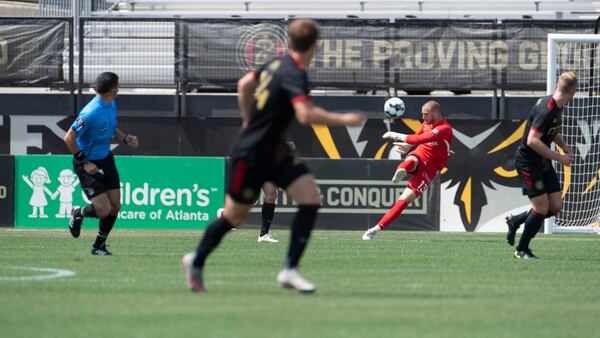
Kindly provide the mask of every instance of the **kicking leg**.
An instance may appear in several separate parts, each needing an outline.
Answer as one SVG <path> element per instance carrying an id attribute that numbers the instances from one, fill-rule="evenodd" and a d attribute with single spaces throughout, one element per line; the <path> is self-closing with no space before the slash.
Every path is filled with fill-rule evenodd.
<path id="1" fill-rule="evenodd" d="M 397 219 L 404 209 L 419 196 L 410 188 L 406 188 L 402 194 L 391 209 L 386 212 L 386 213 L 375 226 L 369 229 L 363 234 L 362 239 L 365 240 L 372 240 L 375 235 L 380 231 L 384 229 Z"/>

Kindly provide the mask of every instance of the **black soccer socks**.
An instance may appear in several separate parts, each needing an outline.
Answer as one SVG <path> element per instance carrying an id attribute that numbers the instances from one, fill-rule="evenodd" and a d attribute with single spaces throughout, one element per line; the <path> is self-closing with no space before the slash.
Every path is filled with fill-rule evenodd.
<path id="1" fill-rule="evenodd" d="M 298 210 L 292 223 L 291 239 L 287 258 L 285 264 L 286 269 L 297 267 L 300 259 L 304 251 L 315 223 L 318 210 L 320 206 L 316 205 L 300 205 Z"/>
<path id="2" fill-rule="evenodd" d="M 527 217 L 525 221 L 525 226 L 518 245 L 516 249 L 518 251 L 525 251 L 529 249 L 529 243 L 535 236 L 541 227 L 545 218 L 545 215 L 540 215 L 536 213 L 536 212 L 532 210 Z"/>
<path id="3" fill-rule="evenodd" d="M 203 236 L 196 251 L 196 256 L 193 264 L 195 267 L 202 268 L 208 255 L 218 246 L 225 234 L 227 234 L 233 227 L 231 223 L 225 218 L 221 216 L 209 224 L 205 231 Z"/>
<path id="4" fill-rule="evenodd" d="M 274 215 L 275 208 L 275 204 L 269 203 L 263 203 L 262 208 L 262 223 L 260 235 L 261 237 L 267 234 L 269 231 Z"/>

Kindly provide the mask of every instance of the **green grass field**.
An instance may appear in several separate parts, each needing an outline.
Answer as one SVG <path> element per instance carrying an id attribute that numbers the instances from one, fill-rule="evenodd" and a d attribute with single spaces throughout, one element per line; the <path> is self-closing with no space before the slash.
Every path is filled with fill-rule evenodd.
<path id="1" fill-rule="evenodd" d="M 284 241 L 274 245 L 256 243 L 257 230 L 239 230 L 228 235 L 221 246 L 208 260 L 205 274 L 207 294 L 192 294 L 186 289 L 180 262 L 181 256 L 196 246 L 199 232 L 163 231 L 115 231 L 110 241 L 113 257 L 93 257 L 88 252 L 95 233 L 86 230 L 78 240 L 70 238 L 67 231 L 27 231 L 1 229 L 0 237 L 0 336 L 4 338 L 23 337 L 385 337 L 600 337 L 600 235 L 540 235 L 533 243 L 534 252 L 542 258 L 537 261 L 520 261 L 512 258 L 512 251 L 501 234 L 410 232 L 387 231 L 369 243 L 360 240 L 361 231 L 316 231 L 303 261 L 304 275 L 318 286 L 314 295 L 303 295 L 276 287 L 275 279 L 287 248 L 288 231 L 276 230 L 271 233 Z M 43 273 L 19 269 L 24 267 L 67 269 L 77 273 L 70 277 L 36 281 L 11 280 L 7 277 L 39 275 Z"/>

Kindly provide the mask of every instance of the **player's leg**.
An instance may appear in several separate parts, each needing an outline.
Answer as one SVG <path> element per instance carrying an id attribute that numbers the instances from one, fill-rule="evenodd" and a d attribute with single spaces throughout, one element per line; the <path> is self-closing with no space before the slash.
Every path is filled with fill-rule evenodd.
<path id="1" fill-rule="evenodd" d="M 407 187 L 403 192 L 394 205 L 386 213 L 379 221 L 375 226 L 369 229 L 363 234 L 362 239 L 365 240 L 372 240 L 374 236 L 391 224 L 395 220 L 397 219 L 404 209 L 419 196 L 411 189 Z"/>
<path id="2" fill-rule="evenodd" d="M 418 167 L 419 162 L 418 158 L 414 155 L 409 154 L 405 159 L 405 160 L 398 165 L 391 182 L 398 184 L 406 177 L 408 173 L 412 173 L 416 171 Z"/>
<path id="3" fill-rule="evenodd" d="M 416 167 L 416 171 L 408 181 L 407 187 L 403 192 L 394 205 L 386 213 L 375 226 L 370 228 L 363 234 L 362 239 L 365 240 L 372 240 L 374 236 L 391 224 L 395 220 L 396 220 L 406 207 L 421 195 L 423 191 L 425 191 L 431 182 L 430 178 L 434 178 L 437 174 L 437 170 L 431 168 L 427 168 L 424 164 Z"/>
<path id="4" fill-rule="evenodd" d="M 277 186 L 270 182 L 265 182 L 263 185 L 262 190 L 264 194 L 264 200 L 261 211 L 262 221 L 261 230 L 258 238 L 258 242 L 273 243 L 278 243 L 278 240 L 273 239 L 269 233 L 270 227 L 274 216 L 275 204 L 277 197 Z"/>
<path id="5" fill-rule="evenodd" d="M 228 190 L 225 200 L 224 210 L 218 218 L 213 221 L 207 226 L 195 252 L 189 253 L 183 256 L 182 261 L 188 286 L 192 292 L 201 292 L 205 291 L 203 280 L 203 271 L 206 259 L 213 250 L 219 245 L 223 238 L 232 228 L 240 226 L 246 218 L 253 204 L 257 199 L 259 195 L 261 187 L 264 182 L 261 178 L 262 171 L 266 169 L 253 163 L 249 163 L 243 159 L 234 159 L 232 161 L 233 165 L 229 168 L 231 179 L 229 183 Z"/>
<path id="6" fill-rule="evenodd" d="M 283 270 L 278 275 L 277 280 L 281 287 L 293 288 L 304 293 L 310 293 L 315 291 L 315 286 L 303 278 L 298 271 L 299 262 L 307 246 L 317 216 L 317 212 L 321 204 L 321 197 L 314 176 L 307 171 L 297 178 L 287 186 L 286 192 L 292 199 L 298 203 L 298 210 L 292 222 L 290 243 Z M 282 187 L 286 186 L 285 182 Z"/>
<path id="7" fill-rule="evenodd" d="M 540 229 L 548 212 L 549 206 L 548 194 L 543 194 L 530 199 L 532 204 L 532 209 L 526 219 L 524 229 L 514 254 L 515 258 L 528 259 L 535 259 L 537 258 L 531 251 L 529 247 L 531 241 Z"/>
<path id="8" fill-rule="evenodd" d="M 204 292 L 205 290 L 203 279 L 203 272 L 205 261 L 211 252 L 218 247 L 224 236 L 233 228 L 241 225 L 247 216 L 252 206 L 252 203 L 241 203 L 234 200 L 228 194 L 225 199 L 224 209 L 220 216 L 208 225 L 201 240 L 195 252 L 189 253 L 183 256 L 182 262 L 186 276 L 186 281 L 190 290 L 194 292 Z"/>

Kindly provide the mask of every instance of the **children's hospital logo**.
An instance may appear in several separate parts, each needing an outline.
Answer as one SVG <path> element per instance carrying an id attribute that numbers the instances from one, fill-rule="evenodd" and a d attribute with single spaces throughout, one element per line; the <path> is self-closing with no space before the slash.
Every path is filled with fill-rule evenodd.
<path id="1" fill-rule="evenodd" d="M 22 176 L 23 181 L 33 190 L 29 199 L 29 204 L 31 207 L 31 213 L 27 216 L 30 218 L 49 218 L 45 208 L 48 204 L 48 197 L 52 200 L 58 199 L 60 203 L 55 216 L 57 218 L 69 218 L 73 206 L 73 194 L 79 182 L 77 176 L 69 169 L 65 169 L 61 170 L 57 178 L 59 184 L 54 191 L 50 190 L 52 182 L 46 168 L 41 166 L 32 171 L 29 177 L 25 175 Z"/>

